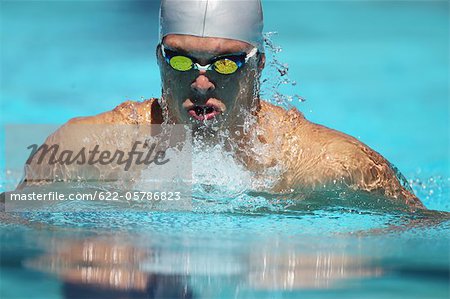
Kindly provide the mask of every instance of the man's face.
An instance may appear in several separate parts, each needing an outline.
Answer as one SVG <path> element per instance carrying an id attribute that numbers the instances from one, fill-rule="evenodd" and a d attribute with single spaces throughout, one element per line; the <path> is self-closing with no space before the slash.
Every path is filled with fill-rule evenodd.
<path id="1" fill-rule="evenodd" d="M 163 104 L 167 107 L 170 119 L 176 123 L 185 123 L 192 124 L 194 128 L 205 126 L 234 127 L 241 125 L 246 115 L 255 113 L 258 106 L 259 80 L 260 73 L 263 67 L 264 59 L 260 54 L 254 55 L 241 67 L 231 74 L 221 74 L 213 70 L 201 70 L 193 69 L 186 71 L 178 71 L 174 69 L 164 60 L 159 46 L 157 50 L 158 63 L 160 67 L 163 92 Z M 167 50 L 191 57 L 196 62 L 203 66 L 212 62 L 215 57 L 228 54 L 249 53 L 254 47 L 247 43 L 235 40 L 219 38 L 204 38 L 187 35 L 177 35 L 173 34 L 165 37 L 162 43 Z"/>

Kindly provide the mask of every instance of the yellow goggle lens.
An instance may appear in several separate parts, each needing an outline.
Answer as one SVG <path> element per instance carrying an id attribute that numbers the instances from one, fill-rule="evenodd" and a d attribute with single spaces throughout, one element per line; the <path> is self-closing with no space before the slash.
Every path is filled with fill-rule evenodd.
<path id="1" fill-rule="evenodd" d="M 217 60 L 219 61 L 214 62 L 214 67 L 217 72 L 223 74 L 230 74 L 234 73 L 238 69 L 238 65 L 233 61 L 225 58 L 226 59 Z"/>
<path id="2" fill-rule="evenodd" d="M 187 71 L 191 69 L 193 64 L 192 60 L 190 58 L 183 56 L 175 56 L 170 59 L 170 66 L 176 70 L 181 71 Z"/>

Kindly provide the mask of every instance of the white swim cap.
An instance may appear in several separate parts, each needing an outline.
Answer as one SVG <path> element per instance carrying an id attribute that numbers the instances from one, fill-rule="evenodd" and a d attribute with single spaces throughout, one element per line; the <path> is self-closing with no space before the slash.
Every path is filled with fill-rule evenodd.
<path id="1" fill-rule="evenodd" d="M 164 36 L 171 34 L 179 34 L 192 35 L 202 37 L 215 37 L 233 39 L 243 41 L 253 45 L 261 52 L 264 52 L 263 39 L 262 33 L 263 27 L 263 17 L 261 0 L 161 0 L 160 15 L 160 42 Z"/>

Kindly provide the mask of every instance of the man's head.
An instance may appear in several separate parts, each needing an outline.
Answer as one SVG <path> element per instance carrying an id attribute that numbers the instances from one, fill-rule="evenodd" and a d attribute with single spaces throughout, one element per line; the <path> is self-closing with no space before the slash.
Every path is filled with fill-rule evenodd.
<path id="1" fill-rule="evenodd" d="M 247 113 L 254 113 L 258 107 L 259 79 L 265 61 L 262 34 L 262 13 L 260 0 L 232 1 L 215 0 L 177 1 L 167 1 L 163 0 L 161 4 L 160 17 L 160 43 L 157 48 L 157 57 L 161 73 L 163 92 L 163 104 L 167 107 L 171 120 L 177 123 L 192 123 L 194 127 L 215 124 L 232 128 L 241 125 Z"/>

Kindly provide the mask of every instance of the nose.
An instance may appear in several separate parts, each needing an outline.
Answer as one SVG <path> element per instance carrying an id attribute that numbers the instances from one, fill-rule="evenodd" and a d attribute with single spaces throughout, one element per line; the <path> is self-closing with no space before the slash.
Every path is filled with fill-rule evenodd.
<path id="1" fill-rule="evenodd" d="M 209 92 L 214 90 L 215 88 L 214 84 L 205 76 L 205 72 L 201 70 L 199 75 L 196 79 L 191 85 L 191 89 L 195 92 L 202 95 L 206 95 Z"/>

